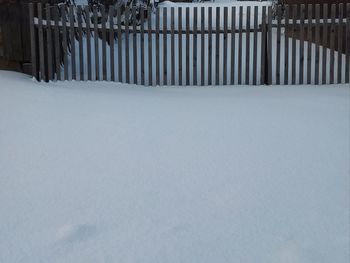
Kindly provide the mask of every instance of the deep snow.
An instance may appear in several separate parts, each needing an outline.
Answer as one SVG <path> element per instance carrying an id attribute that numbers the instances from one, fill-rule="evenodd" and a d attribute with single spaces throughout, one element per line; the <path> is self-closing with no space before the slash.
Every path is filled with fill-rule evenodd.
<path id="1" fill-rule="evenodd" d="M 312 263 L 346 262 L 349 257 L 349 103 L 350 92 L 348 86 L 240 87 L 173 88 L 151 88 L 100 82 L 80 82 L 38 83 L 23 75 L 0 71 L 0 262 L 179 262 Z"/>

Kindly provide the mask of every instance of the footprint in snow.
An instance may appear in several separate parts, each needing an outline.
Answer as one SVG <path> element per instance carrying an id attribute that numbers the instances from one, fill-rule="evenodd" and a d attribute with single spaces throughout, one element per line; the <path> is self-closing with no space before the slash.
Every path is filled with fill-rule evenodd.
<path id="1" fill-rule="evenodd" d="M 75 225 L 67 224 L 57 229 L 56 234 L 56 239 L 58 242 L 69 243 L 74 243 L 84 241 L 97 235 L 97 228 L 95 225 L 89 224 L 79 224 Z"/>

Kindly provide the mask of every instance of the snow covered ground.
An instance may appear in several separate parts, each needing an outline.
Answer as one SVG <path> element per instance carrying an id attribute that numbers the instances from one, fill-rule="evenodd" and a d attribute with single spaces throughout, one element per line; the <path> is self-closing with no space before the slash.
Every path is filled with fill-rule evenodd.
<path id="1" fill-rule="evenodd" d="M 349 131 L 350 89 L 344 85 L 333 86 L 255 87 L 151 88 L 100 82 L 81 82 L 37 83 L 23 75 L 0 71 L 0 262 L 163 262 L 321 263 L 346 262 L 349 257 Z"/>

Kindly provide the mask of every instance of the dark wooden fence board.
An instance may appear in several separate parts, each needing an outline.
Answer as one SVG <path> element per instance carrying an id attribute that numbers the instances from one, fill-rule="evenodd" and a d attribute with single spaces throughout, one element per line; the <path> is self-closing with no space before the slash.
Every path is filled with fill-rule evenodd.
<path id="1" fill-rule="evenodd" d="M 250 51 L 251 53 L 250 46 L 250 37 L 251 31 L 250 33 L 251 7 L 249 6 L 247 7 L 246 18 L 246 44 L 245 48 L 246 52 L 245 65 L 245 83 L 246 85 L 250 84 Z M 271 63 L 273 62 L 271 61 L 270 61 Z"/>
<path id="2" fill-rule="evenodd" d="M 315 23 L 316 21 L 315 30 L 315 50 L 316 48 L 315 55 L 315 84 L 318 85 L 320 81 L 320 6 L 318 3 L 315 7 Z"/>
<path id="3" fill-rule="evenodd" d="M 152 13 L 152 9 L 150 8 L 148 8 L 148 30 L 148 71 L 149 75 L 148 80 L 148 84 L 149 86 L 153 85 L 153 77 L 152 73 L 153 65 L 152 44 L 153 43 L 152 28 L 152 18 L 150 14 Z"/>

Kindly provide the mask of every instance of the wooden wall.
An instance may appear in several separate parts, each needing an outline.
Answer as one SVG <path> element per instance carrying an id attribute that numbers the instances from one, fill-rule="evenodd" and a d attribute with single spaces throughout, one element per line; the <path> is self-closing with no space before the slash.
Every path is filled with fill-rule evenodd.
<path id="1" fill-rule="evenodd" d="M 20 71 L 29 73 L 30 69 L 30 62 L 31 56 L 30 52 L 29 19 L 28 3 L 31 2 L 54 3 L 62 2 L 64 0 L 0 0 L 0 21 L 2 45 L 1 45 L 0 49 L 2 49 L 3 56 L 0 57 L 0 69 L 6 69 Z"/>

